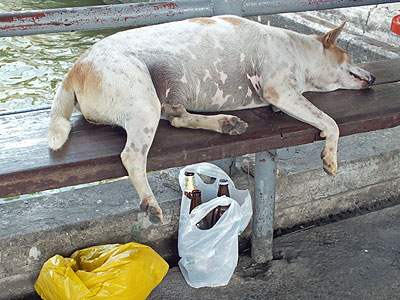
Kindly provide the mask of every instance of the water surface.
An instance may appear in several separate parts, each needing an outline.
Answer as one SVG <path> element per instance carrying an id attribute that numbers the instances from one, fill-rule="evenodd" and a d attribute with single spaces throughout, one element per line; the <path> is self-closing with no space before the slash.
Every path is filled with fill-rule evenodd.
<path id="1" fill-rule="evenodd" d="M 40 108 L 51 104 L 56 87 L 72 65 L 81 54 L 94 43 L 106 36 L 117 31 L 118 30 L 83 31 L 68 33 L 58 33 L 0 38 L 0 113 L 10 111 Z M 66 7 L 81 6 L 104 5 L 101 0 L 60 0 L 44 1 L 36 0 L 0 0 L 0 12 L 5 12 L 27 10 L 36 10 Z"/>

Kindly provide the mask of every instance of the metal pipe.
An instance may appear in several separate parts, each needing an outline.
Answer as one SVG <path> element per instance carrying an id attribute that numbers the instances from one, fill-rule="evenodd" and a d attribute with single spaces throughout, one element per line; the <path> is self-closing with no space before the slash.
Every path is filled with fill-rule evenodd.
<path id="1" fill-rule="evenodd" d="M 210 0 L 192 0 L 188 1 L 171 1 L 144 3 L 136 3 L 85 7 L 54 9 L 31 11 L 13 12 L 0 14 L 0 36 L 28 35 L 44 33 L 67 32 L 81 30 L 103 29 L 108 28 L 132 27 L 160 23 L 179 20 L 201 16 L 210 16 L 214 15 L 213 4 Z"/>
<path id="2" fill-rule="evenodd" d="M 274 221 L 275 199 L 277 168 L 277 159 L 276 150 L 268 151 L 256 153 L 255 161 L 254 192 L 254 201 L 253 220 L 252 235 L 251 256 L 259 263 L 264 263 L 273 259 L 272 247 L 273 243 Z"/>
<path id="3" fill-rule="evenodd" d="M 243 5 L 245 0 L 236 0 L 232 1 L 220 0 L 213 0 L 214 14 L 215 15 L 233 14 L 235 15 L 242 16 L 243 14 Z"/>
<path id="4" fill-rule="evenodd" d="M 370 5 L 379 4 L 399 2 L 400 1 L 387 0 L 389 1 L 363 0 L 319 0 L 315 1 L 305 0 L 259 0 L 255 1 L 251 0 L 244 1 L 243 10 L 243 16 L 249 16 L 269 14 L 273 14 L 291 12 L 297 12 L 315 10 L 319 10 L 328 9 L 349 7 Z"/>
<path id="5" fill-rule="evenodd" d="M 85 7 L 55 9 L 2 13 L 0 15 L 0 37 L 22 35 L 29 35 L 43 33 L 66 32 L 81 30 L 85 30 L 141 26 L 196 17 L 205 17 L 223 14 L 233 14 L 245 16 L 252 16 L 266 14 L 335 8 L 376 4 L 398 2 L 391 0 L 382 1 L 364 0 L 321 0 L 317 1 L 301 0 L 277 0 L 273 1 L 265 0 L 237 0 L 233 1 L 219 0 L 178 0 L 172 1 L 110 5 Z"/>

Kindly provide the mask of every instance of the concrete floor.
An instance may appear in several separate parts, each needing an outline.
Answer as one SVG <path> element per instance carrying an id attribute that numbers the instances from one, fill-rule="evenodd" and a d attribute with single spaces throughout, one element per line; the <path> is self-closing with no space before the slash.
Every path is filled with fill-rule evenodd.
<path id="1" fill-rule="evenodd" d="M 249 255 L 249 250 L 242 253 L 239 258 L 239 262 L 235 272 L 228 285 L 224 287 L 195 289 L 187 285 L 178 267 L 172 267 L 159 286 L 155 288 L 147 299 L 152 300 L 197 299 L 266 299 L 273 300 L 324 299 L 375 300 L 379 299 L 392 300 L 400 299 L 400 205 L 399 205 L 356 217 L 322 226 L 312 226 L 276 238 L 274 244 L 274 260 L 266 264 L 256 264 Z M 31 295 L 22 300 L 39 300 L 39 296 Z"/>
<path id="2" fill-rule="evenodd" d="M 256 299 L 284 300 L 297 299 L 352 299 L 356 300 L 400 299 L 400 205 L 392 207 L 353 218 L 323 226 L 308 228 L 279 237 L 275 240 L 274 253 L 275 259 L 267 264 L 262 265 L 256 264 L 246 252 L 240 256 L 239 263 L 229 285 L 225 287 L 193 289 L 186 284 L 180 272 L 178 267 L 172 268 L 162 282 L 151 294 L 148 298 L 153 300 L 160 299 Z"/>

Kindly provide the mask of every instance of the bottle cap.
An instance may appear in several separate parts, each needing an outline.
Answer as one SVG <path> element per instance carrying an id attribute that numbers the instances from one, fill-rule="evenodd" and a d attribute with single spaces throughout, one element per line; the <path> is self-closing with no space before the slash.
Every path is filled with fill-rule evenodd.
<path id="1" fill-rule="evenodd" d="M 192 191 L 192 194 L 200 194 L 201 196 L 201 191 L 196 189 Z"/>
<path id="2" fill-rule="evenodd" d="M 194 176 L 194 172 L 185 172 L 185 176 Z"/>
<path id="3" fill-rule="evenodd" d="M 395 16 L 392 20 L 391 29 L 392 33 L 393 32 L 400 35 L 400 15 Z"/>
<path id="4" fill-rule="evenodd" d="M 219 184 L 226 185 L 229 183 L 227 179 L 220 179 L 219 182 Z"/>

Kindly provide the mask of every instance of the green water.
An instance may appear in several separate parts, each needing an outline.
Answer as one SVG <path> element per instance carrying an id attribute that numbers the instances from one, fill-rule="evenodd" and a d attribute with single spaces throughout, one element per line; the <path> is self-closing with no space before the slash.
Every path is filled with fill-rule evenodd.
<path id="1" fill-rule="evenodd" d="M 30 109 L 50 105 L 57 85 L 78 57 L 95 42 L 117 30 L 102 30 L 100 31 L 84 31 L 69 33 L 44 34 L 28 36 L 24 36 L 0 38 L 0 113 L 10 111 Z M 104 5 L 101 0 L 55 0 L 51 1 L 29 0 L 0 0 L 0 12 L 45 9 L 65 7 L 81 6 Z"/>

